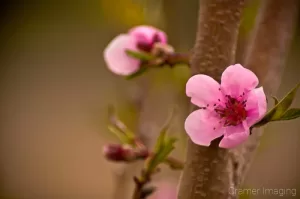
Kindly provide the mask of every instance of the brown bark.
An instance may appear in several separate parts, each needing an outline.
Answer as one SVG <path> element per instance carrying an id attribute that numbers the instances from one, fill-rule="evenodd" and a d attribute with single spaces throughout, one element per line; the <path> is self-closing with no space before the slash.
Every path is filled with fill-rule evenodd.
<path id="1" fill-rule="evenodd" d="M 281 81 L 281 77 L 283 70 L 284 63 L 291 41 L 299 7 L 299 0 L 289 0 L 285 1 L 279 0 L 267 0 L 263 2 L 257 21 L 257 24 L 253 33 L 252 40 L 250 43 L 245 61 L 245 65 L 256 73 L 259 78 L 261 83 L 264 87 L 264 90 L 269 94 L 274 94 L 276 93 Z"/>
<path id="2" fill-rule="evenodd" d="M 283 74 L 285 57 L 286 59 L 292 39 L 298 15 L 300 0 L 289 0 L 285 1 L 279 0 L 264 0 L 257 18 L 256 26 L 253 32 L 252 38 L 249 43 L 248 51 L 245 58 L 245 66 L 255 72 L 259 78 L 260 82 L 268 96 L 276 94 L 281 82 L 281 78 Z M 261 137 L 263 130 L 261 129 L 256 129 L 251 138 L 241 149 L 243 154 L 244 164 L 240 166 L 241 177 L 240 181 L 243 181 L 259 143 L 259 138 Z"/>
<path id="3" fill-rule="evenodd" d="M 227 66 L 234 63 L 237 40 L 242 11 L 246 0 L 200 0 L 200 6 L 198 28 L 194 50 L 191 60 L 191 65 L 192 73 L 196 74 L 200 73 L 209 75 L 220 81 L 221 74 Z M 215 141 L 210 147 L 205 147 L 194 145 L 190 139 L 188 141 L 186 164 L 182 174 L 178 196 L 179 199 L 190 199 L 207 198 L 211 199 L 218 198 L 231 198 L 228 191 L 233 181 L 234 175 L 233 171 L 236 164 L 231 158 L 230 151 L 218 148 Z"/>
<path id="4" fill-rule="evenodd" d="M 214 141 L 210 147 L 195 146 L 189 139 L 187 152 L 186 163 L 182 176 L 178 197 L 180 199 L 197 199 L 204 198 L 215 199 L 235 198 L 238 196 L 230 195 L 229 189 L 238 187 L 244 179 L 254 153 L 258 145 L 261 133 L 261 129 L 260 132 L 256 131 L 244 145 L 232 150 L 218 149 Z M 282 71 L 282 66 L 290 44 L 299 6 L 299 0 L 293 0 L 284 1 L 280 0 L 264 0 L 256 25 L 255 29 L 246 58 L 246 66 L 252 69 L 258 76 L 267 93 L 274 93 L 278 88 Z M 197 36 L 194 54 L 191 61 L 193 73 L 205 73 L 219 80 L 223 69 L 234 61 L 234 54 L 241 11 L 244 1 L 215 1 L 200 1 L 200 16 Z"/>

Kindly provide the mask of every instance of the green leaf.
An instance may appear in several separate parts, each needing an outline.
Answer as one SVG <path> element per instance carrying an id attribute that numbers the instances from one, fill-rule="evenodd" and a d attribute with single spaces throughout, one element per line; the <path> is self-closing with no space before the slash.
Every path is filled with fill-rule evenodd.
<path id="1" fill-rule="evenodd" d="M 154 155 L 147 160 L 146 163 L 146 169 L 152 171 L 156 170 L 155 169 L 160 163 L 165 162 L 165 160 L 172 151 L 174 148 L 174 143 L 175 143 L 177 139 L 172 137 L 168 137 L 167 134 L 167 132 L 171 124 L 175 110 L 175 107 L 173 107 L 170 114 L 169 113 L 169 117 L 161 129 L 159 137 L 157 139 L 154 149 Z"/>
<path id="2" fill-rule="evenodd" d="M 139 51 L 135 51 L 127 50 L 125 51 L 128 56 L 144 61 L 148 61 L 153 59 L 154 57 L 150 54 L 145 52 Z"/>
<path id="3" fill-rule="evenodd" d="M 279 100 L 274 96 L 271 97 L 274 99 L 274 102 L 276 106 L 279 102 Z"/>
<path id="4" fill-rule="evenodd" d="M 298 88 L 299 88 L 300 84 L 299 82 L 287 95 L 270 110 L 259 122 L 254 125 L 254 127 L 258 127 L 266 124 L 271 121 L 275 121 L 279 119 L 287 110 L 291 105 L 294 99 Z"/>
<path id="5" fill-rule="evenodd" d="M 160 131 L 160 134 L 157 140 L 156 144 L 154 148 L 154 152 L 157 153 L 160 149 L 164 143 L 165 141 L 166 134 L 170 126 L 174 115 L 175 109 L 175 107 L 173 107 L 170 113 L 168 118 Z"/>
<path id="6" fill-rule="evenodd" d="M 290 120 L 295 119 L 299 117 L 300 117 L 300 109 L 298 108 L 292 108 L 290 109 L 283 114 L 280 119 L 277 120 Z"/>
<path id="7" fill-rule="evenodd" d="M 166 131 L 162 131 L 157 139 L 154 149 L 154 152 L 157 153 L 160 151 L 163 146 L 165 141 Z"/>
<path id="8" fill-rule="evenodd" d="M 165 162 L 170 153 L 174 150 L 174 143 L 175 143 L 177 139 L 172 137 L 166 137 L 165 141 L 164 139 L 164 144 L 160 145 L 162 146 L 160 149 L 149 162 L 148 164 L 148 168 L 150 171 L 154 171 L 157 166 L 161 163 Z"/>
<path id="9" fill-rule="evenodd" d="M 164 159 L 171 153 L 174 148 L 174 143 L 178 140 L 175 138 L 171 137 L 167 137 L 161 151 L 157 154 L 157 161 L 160 163 L 166 160 Z"/>
<path id="10" fill-rule="evenodd" d="M 118 137 L 121 142 L 121 143 L 125 144 L 129 144 L 131 143 L 131 139 L 128 138 L 124 133 L 114 126 L 110 124 L 108 126 L 109 131 L 110 131 Z"/>
<path id="11" fill-rule="evenodd" d="M 130 144 L 130 145 L 134 144 L 135 135 L 134 134 L 118 117 L 114 106 L 110 105 L 108 107 L 108 121 L 109 119 L 108 129 L 118 137 L 122 142 L 123 143 Z"/>
<path id="12" fill-rule="evenodd" d="M 275 111 L 275 112 L 272 116 L 271 120 L 275 120 L 281 117 L 287 110 L 291 105 L 296 95 L 296 93 L 300 85 L 300 83 L 298 83 L 282 100 L 274 107 Z"/>
<path id="13" fill-rule="evenodd" d="M 149 68 L 145 66 L 141 66 L 139 70 L 134 73 L 130 75 L 126 76 L 127 81 L 128 80 L 132 79 L 141 75 L 147 71 L 148 68 L 149 70 Z"/>

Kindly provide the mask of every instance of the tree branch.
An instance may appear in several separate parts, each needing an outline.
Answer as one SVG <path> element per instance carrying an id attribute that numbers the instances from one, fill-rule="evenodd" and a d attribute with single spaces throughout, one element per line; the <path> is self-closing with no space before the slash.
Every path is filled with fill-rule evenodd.
<path id="1" fill-rule="evenodd" d="M 136 135 L 145 143 L 148 147 L 150 143 L 149 136 L 147 136 L 147 125 L 144 118 L 146 116 L 145 109 L 146 105 L 146 101 L 149 89 L 149 81 L 147 77 L 146 77 L 137 82 L 138 91 L 134 94 L 131 94 L 134 96 L 132 100 L 138 113 L 137 130 L 138 134 Z M 115 181 L 116 181 L 114 194 L 112 198 L 116 199 L 123 198 L 127 198 L 131 197 L 131 190 L 133 190 L 133 179 L 134 175 L 136 175 L 138 170 L 141 169 L 141 164 L 137 163 L 138 164 L 124 165 L 123 165 L 118 172 L 116 176 Z"/>
<path id="2" fill-rule="evenodd" d="M 256 26 L 253 32 L 252 38 L 249 45 L 245 60 L 245 65 L 256 73 L 267 95 L 274 95 L 278 90 L 283 72 L 285 59 L 287 55 L 291 43 L 299 9 L 300 0 L 289 0 L 285 1 L 279 0 L 264 0 L 257 18 Z M 240 148 L 243 154 L 244 164 L 239 165 L 240 175 L 241 176 L 240 181 L 242 182 L 251 164 L 250 163 L 259 144 L 259 139 L 262 134 L 262 129 L 256 129 L 248 141 Z"/>
<path id="3" fill-rule="evenodd" d="M 299 7 L 299 0 L 289 0 L 285 1 L 277 0 L 267 0 L 262 2 L 262 4 L 255 28 L 253 32 L 252 39 L 249 43 L 250 44 L 245 59 L 245 65 L 256 73 L 259 78 L 261 83 L 264 87 L 264 90 L 269 94 L 275 94 L 280 84 L 285 59 L 289 49 L 297 18 Z"/>
<path id="4" fill-rule="evenodd" d="M 191 69 L 193 74 L 203 73 L 208 75 L 220 81 L 221 74 L 227 66 L 234 63 L 235 53 L 242 10 L 246 0 L 199 0 L 200 4 L 198 28 L 194 50 L 191 60 Z M 182 174 L 178 196 L 179 199 L 194 199 L 207 198 L 211 199 L 230 198 L 229 192 L 229 188 L 233 183 L 235 162 L 232 161 L 229 150 L 218 148 L 216 142 L 212 142 L 211 147 L 204 147 L 193 144 L 191 140 L 188 140 L 187 154 L 185 167 Z"/>
<path id="5" fill-rule="evenodd" d="M 245 144 L 233 150 L 224 150 L 217 147 L 215 142 L 209 147 L 204 147 L 196 146 L 189 139 L 186 161 L 186 166 L 184 169 L 178 196 L 179 199 L 195 199 L 204 198 L 215 199 L 235 198 L 238 196 L 230 195 L 229 188 L 237 188 L 242 182 L 250 165 L 250 161 L 258 145 L 261 133 L 261 129 L 255 132 Z M 283 63 L 288 51 L 290 45 L 300 3 L 298 0 L 290 0 L 286 1 L 278 0 L 264 0 L 257 20 L 256 25 L 250 45 L 248 49 L 245 62 L 247 67 L 254 71 L 258 76 L 267 94 L 274 94 L 278 88 L 280 84 L 281 75 L 283 70 Z M 194 74 L 199 73 L 207 74 L 219 80 L 221 73 L 225 67 L 232 63 L 233 59 L 240 16 L 243 1 L 200 1 L 200 16 L 197 37 L 194 54 L 192 58 L 192 69 Z M 237 13 L 234 19 L 230 20 L 229 13 Z M 216 13 L 225 13 L 222 17 L 218 18 Z"/>

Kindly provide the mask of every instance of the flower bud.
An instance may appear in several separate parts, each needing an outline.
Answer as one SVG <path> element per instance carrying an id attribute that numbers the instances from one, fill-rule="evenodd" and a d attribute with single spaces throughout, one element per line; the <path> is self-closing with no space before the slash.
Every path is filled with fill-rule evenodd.
<path id="1" fill-rule="evenodd" d="M 148 157 L 148 150 L 146 149 L 136 149 L 131 147 L 127 145 L 111 144 L 107 144 L 109 145 L 105 145 L 103 149 L 103 153 L 106 158 L 111 161 L 120 162 L 130 162 L 141 159 L 146 159 L 144 158 Z"/>

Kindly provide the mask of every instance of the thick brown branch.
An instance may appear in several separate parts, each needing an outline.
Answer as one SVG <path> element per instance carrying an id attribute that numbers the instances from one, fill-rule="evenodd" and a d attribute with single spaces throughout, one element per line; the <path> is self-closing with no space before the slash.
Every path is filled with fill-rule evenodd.
<path id="1" fill-rule="evenodd" d="M 238 187 L 245 176 L 258 143 L 261 132 L 255 132 L 247 142 L 242 146 L 233 150 L 223 150 L 213 146 L 208 148 L 195 146 L 190 140 L 187 153 L 186 166 L 184 170 L 179 191 L 179 199 L 218 198 L 218 199 L 229 198 L 235 198 L 235 196 L 229 194 L 229 189 Z M 296 0 L 280 1 L 282 0 L 265 0 L 260 11 L 251 43 L 246 58 L 245 65 L 255 71 L 268 94 L 274 94 L 279 86 L 285 58 L 290 44 L 300 2 Z M 236 17 L 235 22 L 231 22 L 226 15 L 217 20 L 217 13 L 223 13 L 224 9 L 231 10 L 241 10 L 241 5 L 235 2 L 235 5 L 228 5 L 234 1 L 213 1 L 215 4 L 211 1 L 200 1 L 200 15 L 199 28 L 194 56 L 192 60 L 193 73 L 204 73 L 212 76 L 218 79 L 222 70 L 232 62 L 235 47 L 236 31 L 239 21 L 238 14 Z M 225 27 L 230 27 L 232 32 L 228 34 Z M 217 27 L 218 21 L 221 21 L 223 26 Z M 225 8 L 224 3 L 228 3 Z M 213 4 L 213 10 L 210 4 Z"/>
<path id="2" fill-rule="evenodd" d="M 193 74 L 201 73 L 209 75 L 220 81 L 221 74 L 227 66 L 234 62 L 236 46 L 242 10 L 244 6 L 245 0 L 200 0 L 200 5 L 198 29 L 194 51 L 191 60 L 191 66 Z M 182 176 L 178 196 L 179 199 L 198 199 L 202 198 L 217 199 L 230 198 L 229 191 L 229 187 L 233 184 L 235 161 L 232 162 L 230 151 L 218 148 L 214 142 L 210 147 L 203 147 L 195 145 L 189 139 L 188 143 L 186 163 Z"/>

